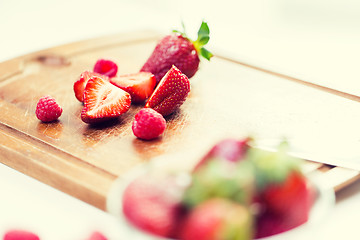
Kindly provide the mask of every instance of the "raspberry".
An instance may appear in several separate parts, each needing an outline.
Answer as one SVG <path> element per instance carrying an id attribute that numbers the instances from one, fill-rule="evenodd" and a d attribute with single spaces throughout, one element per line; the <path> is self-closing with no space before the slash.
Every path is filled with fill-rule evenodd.
<path id="1" fill-rule="evenodd" d="M 40 238 L 35 234 L 27 231 L 21 230 L 11 230 L 7 232 L 6 232 L 3 238 L 5 240 L 40 240 Z"/>
<path id="2" fill-rule="evenodd" d="M 134 135 L 140 139 L 149 140 L 156 138 L 161 135 L 164 131 L 166 127 L 166 122 L 162 115 L 150 108 L 145 108 L 141 110 L 135 115 L 135 120 L 133 121 L 132 128 Z"/>
<path id="3" fill-rule="evenodd" d="M 50 96 L 44 96 L 38 101 L 36 109 L 36 114 L 37 118 L 43 122 L 49 122 L 57 120 L 61 115 L 63 110 L 62 109 L 56 102 L 56 100 Z"/>
<path id="4" fill-rule="evenodd" d="M 100 59 L 95 63 L 93 71 L 97 73 L 99 73 L 105 75 L 109 77 L 114 77 L 116 74 L 118 70 L 118 68 L 117 64 L 110 60 L 102 59 Z"/>

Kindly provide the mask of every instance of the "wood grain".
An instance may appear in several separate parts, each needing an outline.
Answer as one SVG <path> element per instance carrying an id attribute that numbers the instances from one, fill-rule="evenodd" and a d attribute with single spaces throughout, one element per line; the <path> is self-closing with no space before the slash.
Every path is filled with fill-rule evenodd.
<path id="1" fill-rule="evenodd" d="M 322 90 L 310 88 L 275 75 L 260 71 L 220 57 L 213 58 L 211 62 L 203 62 L 198 73 L 191 80 L 191 94 L 181 109 L 167 118 L 167 129 L 161 138 L 153 141 L 143 141 L 135 138 L 131 130 L 132 118 L 143 105 L 133 105 L 129 111 L 116 120 L 97 126 L 87 125 L 80 120 L 82 105 L 75 98 L 72 87 L 74 82 L 82 71 L 91 69 L 96 60 L 100 58 L 112 58 L 119 64 L 119 74 L 137 72 L 150 54 L 160 36 L 156 33 L 142 31 L 73 43 L 20 57 L 0 64 L 0 161 L 7 165 L 93 205 L 101 209 L 105 209 L 106 196 L 113 181 L 136 165 L 165 154 L 178 153 L 200 155 L 218 140 L 227 137 L 244 137 L 250 135 L 262 138 L 276 138 L 297 136 L 310 137 L 318 137 L 319 141 L 329 137 L 329 129 L 335 129 L 343 124 L 355 127 L 351 130 L 359 130 L 360 115 L 354 110 L 358 108 L 358 103 L 345 99 Z M 39 122 L 34 114 L 37 101 L 43 95 L 54 96 L 65 111 L 58 122 L 47 124 Z M 351 137 L 354 132 L 347 129 L 341 133 L 346 137 Z M 308 171 L 316 170 L 318 165 L 314 164 Z"/>

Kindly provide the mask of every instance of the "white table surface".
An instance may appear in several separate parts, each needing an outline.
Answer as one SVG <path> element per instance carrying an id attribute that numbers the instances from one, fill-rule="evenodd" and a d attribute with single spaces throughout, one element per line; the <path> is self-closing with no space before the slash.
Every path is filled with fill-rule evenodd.
<path id="1" fill-rule="evenodd" d="M 87 1 L 0 0 L 0 62 L 34 51 L 71 42 L 114 33 L 124 32 L 136 29 L 154 29 L 166 32 L 175 27 L 179 28 L 181 19 L 189 26 L 189 33 L 195 33 L 200 21 L 204 18 L 209 22 L 212 33 L 209 49 L 226 52 L 234 57 L 247 62 L 320 83 L 352 92 L 360 89 L 358 81 L 354 81 L 358 73 L 356 61 L 360 55 L 358 27 L 360 6 L 356 0 L 318 1 L 303 0 L 291 1 L 240 1 L 234 0 L 212 1 L 181 1 L 159 0 L 147 1 L 143 0 L 123 1 L 115 0 Z M 38 233 L 44 239 L 85 239 L 93 230 L 101 231 L 111 239 L 125 239 L 118 225 L 118 220 L 112 216 L 7 167 L 0 164 L 0 236 L 9 228 L 24 228 Z M 360 217 L 360 181 L 340 192 L 337 196 L 338 200 L 331 214 L 316 231 L 311 232 L 307 239 L 360 239 L 358 224 Z M 345 79 L 339 82 L 339 76 L 346 71 Z M 331 79 L 328 83 L 323 79 Z"/>

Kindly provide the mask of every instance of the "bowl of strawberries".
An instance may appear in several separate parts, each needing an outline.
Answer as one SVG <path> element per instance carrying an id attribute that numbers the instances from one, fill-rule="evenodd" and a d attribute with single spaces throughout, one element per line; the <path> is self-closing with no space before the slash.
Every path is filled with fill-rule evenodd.
<path id="1" fill-rule="evenodd" d="M 217 143 L 204 155 L 196 159 L 183 153 L 174 155 L 164 156 L 137 167 L 132 171 L 117 180 L 109 194 L 107 206 L 109 212 L 119 216 L 127 239 L 140 239 L 218 240 L 283 239 L 292 239 L 291 236 L 300 236 L 309 232 L 311 228 L 319 219 L 324 218 L 334 204 L 334 194 L 332 190 L 324 188 L 318 182 L 304 174 L 301 169 L 301 160 L 288 154 L 286 141 L 280 144 L 277 151 L 268 151 L 254 147 L 252 138 L 241 139 L 226 139 Z"/>

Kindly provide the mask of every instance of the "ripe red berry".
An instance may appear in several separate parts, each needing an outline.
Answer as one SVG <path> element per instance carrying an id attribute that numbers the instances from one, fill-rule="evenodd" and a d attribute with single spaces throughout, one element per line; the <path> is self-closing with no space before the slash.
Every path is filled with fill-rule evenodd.
<path id="1" fill-rule="evenodd" d="M 159 174 L 146 174 L 137 178 L 126 187 L 122 200 L 122 210 L 127 220 L 135 226 L 144 231 L 160 236 L 172 238 L 177 233 L 184 211 L 181 201 L 182 194 L 184 187 L 179 182 L 176 175 L 167 176 Z"/>
<path id="2" fill-rule="evenodd" d="M 22 230 L 11 230 L 7 232 L 6 232 L 3 238 L 5 240 L 40 240 L 40 238 L 35 234 L 34 233 Z"/>
<path id="3" fill-rule="evenodd" d="M 118 70 L 118 68 L 117 64 L 110 60 L 103 59 L 99 59 L 94 66 L 93 72 L 99 73 L 109 77 L 115 77 Z"/>
<path id="4" fill-rule="evenodd" d="M 194 41 L 188 38 L 185 33 L 178 32 L 175 34 L 168 35 L 159 41 L 152 53 L 141 69 L 141 71 L 150 72 L 155 75 L 157 84 L 159 83 L 163 77 L 171 68 L 174 65 L 184 74 L 190 79 L 198 70 L 200 60 L 198 56 L 201 56 L 208 60 L 212 57 L 212 54 L 207 50 L 204 47 L 208 42 L 210 38 L 210 31 L 206 22 L 203 21 L 198 32 L 198 38 Z"/>
<path id="5" fill-rule="evenodd" d="M 84 71 L 77 80 L 74 84 L 73 88 L 74 90 L 75 96 L 80 102 L 84 102 L 83 96 L 85 87 L 89 79 L 94 76 L 100 77 L 106 80 L 108 80 L 108 77 L 105 76 L 98 73 L 88 71 Z"/>
<path id="6" fill-rule="evenodd" d="M 103 122 L 107 120 L 116 118 L 128 111 L 130 107 L 131 103 L 131 99 L 130 94 L 115 86 L 103 77 L 94 76 L 89 79 L 85 87 L 84 92 L 84 106 L 81 113 L 81 118 L 83 122 L 91 124 L 96 123 Z"/>
<path id="7" fill-rule="evenodd" d="M 173 66 L 166 74 L 160 82 L 150 97 L 145 104 L 145 108 L 151 108 L 164 116 L 169 115 L 179 108 L 185 101 L 190 91 L 190 84 L 189 80 L 186 75 L 182 73 L 179 69 Z"/>
<path id="8" fill-rule="evenodd" d="M 55 99 L 50 96 L 45 96 L 41 98 L 40 98 L 37 104 L 36 110 L 36 114 L 37 118 L 43 122 L 49 122 L 57 120 L 61 115 L 63 110 L 62 109 L 57 103 Z"/>
<path id="9" fill-rule="evenodd" d="M 123 75 L 109 79 L 111 83 L 127 92 L 131 95 L 131 101 L 135 103 L 139 103 L 144 101 L 145 100 L 149 97 L 150 97 L 154 90 L 156 84 L 156 80 L 154 75 L 148 72 L 140 72 L 136 73 Z"/>
<path id="10" fill-rule="evenodd" d="M 149 140 L 156 138 L 161 135 L 164 131 L 166 127 L 166 122 L 162 115 L 150 108 L 145 108 L 141 110 L 135 115 L 135 120 L 133 121 L 132 128 L 134 135 L 140 139 Z"/>

